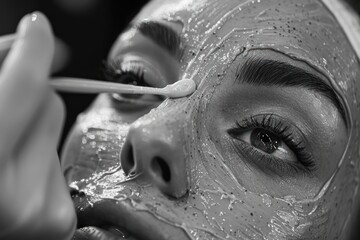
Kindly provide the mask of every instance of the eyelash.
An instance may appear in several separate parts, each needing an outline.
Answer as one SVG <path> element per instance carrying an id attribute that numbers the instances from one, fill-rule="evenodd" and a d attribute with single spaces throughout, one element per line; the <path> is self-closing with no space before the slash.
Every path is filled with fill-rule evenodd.
<path id="1" fill-rule="evenodd" d="M 279 159 L 268 154 L 261 153 L 261 159 L 267 164 L 276 168 L 284 171 L 293 170 L 296 172 L 303 170 L 310 173 L 316 170 L 316 166 L 312 156 L 306 149 L 304 142 L 301 140 L 295 140 L 294 134 L 291 130 L 291 127 L 287 125 L 284 122 L 274 118 L 272 114 L 268 115 L 263 115 L 260 119 L 255 117 L 251 117 L 241 122 L 237 121 L 236 123 L 236 127 L 229 130 L 228 129 L 228 133 L 235 138 L 235 136 L 243 133 L 246 131 L 256 129 L 263 129 L 271 132 L 280 137 L 285 144 L 293 151 L 301 165 L 294 163 L 289 162 L 285 162 Z M 259 155 L 259 151 L 255 149 L 251 146 L 248 146 L 246 150 L 249 150 L 250 155 Z M 287 168 L 290 167 L 291 169 Z"/>
<path id="2" fill-rule="evenodd" d="M 150 86 L 146 82 L 144 78 L 144 69 L 140 67 L 135 71 L 133 70 L 125 70 L 122 65 L 120 61 L 112 60 L 108 61 L 104 61 L 103 64 L 104 66 L 102 70 L 103 70 L 103 74 L 105 78 L 105 80 L 113 82 L 115 82 L 127 84 L 131 84 L 141 86 Z M 131 79 L 136 80 L 131 82 L 126 82 L 125 79 Z"/>

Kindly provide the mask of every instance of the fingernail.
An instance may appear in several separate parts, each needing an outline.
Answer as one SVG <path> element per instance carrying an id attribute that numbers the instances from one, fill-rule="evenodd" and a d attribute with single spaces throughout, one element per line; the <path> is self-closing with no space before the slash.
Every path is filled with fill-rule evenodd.
<path id="1" fill-rule="evenodd" d="M 47 22 L 48 22 L 48 21 L 44 14 L 38 11 L 36 11 L 30 14 L 31 16 L 31 22 L 42 23 L 40 24 Z"/>
<path id="2" fill-rule="evenodd" d="M 27 34 L 29 30 L 29 28 L 33 27 L 33 26 L 45 24 L 47 22 L 48 22 L 45 16 L 40 12 L 33 12 L 33 13 L 25 15 L 21 20 L 18 26 L 17 33 L 18 31 L 19 37 L 25 37 Z"/>

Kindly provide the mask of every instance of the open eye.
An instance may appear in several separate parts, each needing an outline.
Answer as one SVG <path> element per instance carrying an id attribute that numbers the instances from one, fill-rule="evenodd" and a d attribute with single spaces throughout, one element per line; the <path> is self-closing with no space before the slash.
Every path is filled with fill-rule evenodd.
<path id="1" fill-rule="evenodd" d="M 104 70 L 105 78 L 109 81 L 116 82 L 124 84 L 130 84 L 140 86 L 158 87 L 162 87 L 166 85 L 164 80 L 160 73 L 156 70 L 148 63 L 136 56 L 129 56 L 120 60 L 116 60 L 105 63 L 105 72 Z M 128 94 L 119 94 L 111 94 L 112 99 L 116 102 L 121 105 L 133 105 L 150 106 L 161 103 L 164 99 L 164 96 L 152 95 Z"/>
<path id="2" fill-rule="evenodd" d="M 293 126 L 285 120 L 280 117 L 276 117 L 271 114 L 266 114 L 264 115 L 257 115 L 236 123 L 235 127 L 228 130 L 228 134 L 232 137 L 234 146 L 240 155 L 246 155 L 247 160 L 267 169 L 272 169 L 277 172 L 281 171 L 283 175 L 291 172 L 296 173 L 299 171 L 308 172 L 313 172 L 316 168 L 312 155 L 309 151 L 302 134 Z"/>
<path id="3" fill-rule="evenodd" d="M 270 131 L 265 129 L 259 128 L 249 130 L 237 136 L 236 139 L 241 140 L 249 144 L 256 149 L 280 159 L 291 162 L 297 162 L 297 158 L 295 154 L 284 142 L 281 137 Z"/>

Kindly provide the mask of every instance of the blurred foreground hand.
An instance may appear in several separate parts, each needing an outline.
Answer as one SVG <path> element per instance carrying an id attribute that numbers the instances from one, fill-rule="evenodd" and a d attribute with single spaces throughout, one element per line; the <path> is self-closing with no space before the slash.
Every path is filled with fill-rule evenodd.
<path id="1" fill-rule="evenodd" d="M 43 239 L 60 240 L 71 239 L 76 226 L 76 220 L 75 211 L 61 171 L 57 151 L 57 147 L 64 119 L 64 106 L 59 98 L 48 85 L 51 65 L 54 57 L 54 37 L 48 21 L 43 14 L 37 12 L 26 16 L 22 19 L 18 27 L 18 37 L 2 64 L 0 71 L 0 220 L 0 239 Z"/>

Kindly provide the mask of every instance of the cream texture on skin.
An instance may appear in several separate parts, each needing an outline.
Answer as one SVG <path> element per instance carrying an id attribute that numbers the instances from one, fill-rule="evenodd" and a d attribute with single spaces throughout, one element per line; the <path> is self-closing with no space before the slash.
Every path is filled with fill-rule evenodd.
<path id="1" fill-rule="evenodd" d="M 66 172 L 69 184 L 85 192 L 88 200 L 83 204 L 93 204 L 102 199 L 113 199 L 130 202 L 135 211 L 149 212 L 158 220 L 180 228 L 192 239 L 323 239 L 344 237 L 349 223 L 350 213 L 357 199 L 359 159 L 359 110 L 358 93 L 360 81 L 356 81 L 360 76 L 358 59 L 336 20 L 320 1 L 298 0 L 237 1 L 233 0 L 183 1 L 157 1 L 141 12 L 135 21 L 145 18 L 181 23 L 183 27 L 182 33 L 187 47 L 181 62 L 181 76 L 196 81 L 198 89 L 191 97 L 165 101 L 149 113 L 145 111 L 122 115 L 110 104 L 107 96 L 101 95 L 91 108 L 78 118 L 78 123 L 69 139 L 67 150 L 63 156 L 67 163 L 72 160 L 72 169 Z M 278 194 L 250 186 L 261 183 L 256 180 L 243 179 L 235 174 L 228 160 L 233 158 L 221 144 L 224 139 L 216 139 L 211 131 L 212 117 L 209 110 L 215 103 L 217 92 L 230 78 L 229 71 L 235 62 L 261 51 L 271 51 L 307 65 L 325 77 L 338 92 L 346 107 L 349 130 L 349 142 L 343 156 L 328 161 L 337 161 L 329 176 L 309 196 L 290 194 Z M 169 199 L 142 175 L 127 180 L 119 163 L 120 152 L 130 126 L 143 131 L 144 137 L 153 132 L 146 130 L 165 125 L 166 136 L 160 136 L 183 147 L 187 168 L 188 194 L 179 200 Z M 279 182 L 280 188 L 286 189 L 287 183 Z M 150 8 L 157 3 L 163 7 Z M 296 188 L 295 183 L 288 186 Z"/>

